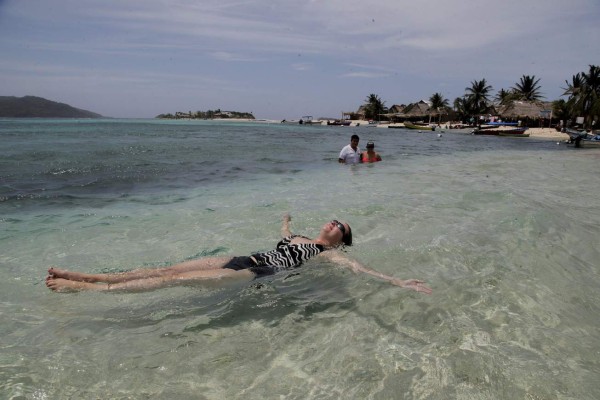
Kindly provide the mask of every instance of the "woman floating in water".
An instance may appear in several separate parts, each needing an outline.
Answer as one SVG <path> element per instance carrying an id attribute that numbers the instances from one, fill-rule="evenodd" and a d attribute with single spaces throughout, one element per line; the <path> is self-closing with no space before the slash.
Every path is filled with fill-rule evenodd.
<path id="1" fill-rule="evenodd" d="M 336 248 L 343 244 L 348 246 L 352 245 L 352 232 L 348 224 L 334 220 L 323 225 L 317 238 L 313 239 L 303 236 L 291 234 L 289 227 L 291 217 L 287 214 L 283 217 L 282 233 L 283 239 L 279 242 L 274 250 L 240 257 L 208 257 L 185 262 L 165 268 L 138 269 L 122 273 L 90 274 L 69 271 L 50 267 L 46 281 L 46 287 L 58 292 L 91 290 L 98 291 L 140 291 L 156 289 L 170 286 L 195 284 L 221 284 L 239 282 L 248 282 L 259 277 L 298 267 L 305 261 L 313 257 L 318 256 L 350 269 L 356 273 L 362 272 L 390 282 L 394 285 L 429 294 L 433 291 L 421 281 L 415 279 L 403 280 L 388 276 L 368 268 L 358 262 L 348 258 Z"/>

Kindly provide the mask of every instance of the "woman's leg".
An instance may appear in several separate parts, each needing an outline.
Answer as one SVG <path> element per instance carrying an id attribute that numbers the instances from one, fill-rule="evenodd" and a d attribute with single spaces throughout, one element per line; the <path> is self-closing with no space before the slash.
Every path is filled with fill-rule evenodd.
<path id="1" fill-rule="evenodd" d="M 46 280 L 46 285 L 52 290 L 60 292 L 65 291 L 122 291 L 126 292 L 145 291 L 171 286 L 200 284 L 206 286 L 223 286 L 227 284 L 235 283 L 248 282 L 254 279 L 256 275 L 248 269 L 236 271 L 226 268 L 220 268 L 218 269 L 205 269 L 177 272 L 169 275 L 149 277 L 112 283 L 95 283 L 71 280 L 49 276 Z"/>
<path id="2" fill-rule="evenodd" d="M 211 257 L 209 258 L 203 258 L 189 261 L 163 268 L 145 268 L 119 273 L 91 274 L 69 271 L 51 267 L 48 271 L 48 278 L 57 278 L 74 281 L 94 283 L 103 282 L 111 284 L 155 277 L 161 277 L 183 272 L 203 270 L 218 269 L 222 268 L 225 264 L 231 260 L 231 257 Z"/>

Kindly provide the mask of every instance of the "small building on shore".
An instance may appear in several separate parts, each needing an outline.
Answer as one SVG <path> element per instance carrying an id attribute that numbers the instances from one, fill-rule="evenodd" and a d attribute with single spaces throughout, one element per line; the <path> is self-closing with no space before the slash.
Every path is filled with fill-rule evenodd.
<path id="1" fill-rule="evenodd" d="M 522 121 L 524 126 L 548 126 L 551 124 L 553 105 L 552 107 L 552 102 L 528 101 L 515 100 L 503 105 L 501 105 L 496 108 L 496 114 L 505 121 Z"/>

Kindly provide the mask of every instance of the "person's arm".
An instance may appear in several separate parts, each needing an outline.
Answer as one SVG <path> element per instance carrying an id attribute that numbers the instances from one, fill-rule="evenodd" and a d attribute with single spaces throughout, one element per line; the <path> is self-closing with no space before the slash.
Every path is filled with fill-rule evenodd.
<path id="1" fill-rule="evenodd" d="M 346 147 L 344 147 L 340 152 L 339 156 L 338 157 L 338 162 L 341 163 L 345 163 L 346 153 L 345 151 Z"/>
<path id="2" fill-rule="evenodd" d="M 324 257 L 339 265 L 350 269 L 355 273 L 363 273 L 368 274 L 389 282 L 394 285 L 405 288 L 428 294 L 432 294 L 432 289 L 425 285 L 424 281 L 413 279 L 403 280 L 380 273 L 363 265 L 357 261 L 349 258 L 339 251 L 339 250 L 333 250 L 325 251 L 318 256 Z"/>
<path id="3" fill-rule="evenodd" d="M 283 217 L 283 220 L 281 229 L 281 233 L 282 237 L 284 237 L 291 236 L 291 232 L 289 228 L 289 224 L 291 220 L 291 217 L 289 213 L 285 213 Z"/>

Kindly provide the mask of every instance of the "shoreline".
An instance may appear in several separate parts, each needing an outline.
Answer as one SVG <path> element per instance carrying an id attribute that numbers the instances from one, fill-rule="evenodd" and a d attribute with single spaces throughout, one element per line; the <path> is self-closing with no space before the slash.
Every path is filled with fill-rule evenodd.
<path id="1" fill-rule="evenodd" d="M 557 131 L 555 128 L 543 128 L 529 128 L 525 131 L 530 135 L 529 137 L 537 138 L 542 139 L 555 140 L 564 141 L 569 140 L 569 135 L 565 133 Z M 389 123 L 385 124 L 379 124 L 378 127 L 383 127 L 383 128 L 391 126 L 403 126 L 403 123 Z M 368 121 L 351 121 L 354 123 L 359 123 L 361 127 L 364 123 L 368 123 Z M 471 127 L 467 129 L 472 129 Z"/>
<path id="2" fill-rule="evenodd" d="M 526 132 L 530 135 L 530 137 L 545 139 L 552 140 L 557 140 L 564 141 L 569 139 L 569 135 L 565 133 L 560 132 L 553 128 L 528 128 Z"/>
<path id="3" fill-rule="evenodd" d="M 543 128 L 535 127 L 533 128 L 528 128 L 526 132 L 531 136 L 528 137 L 543 139 L 565 141 L 569 139 L 569 135 L 565 133 L 560 132 L 553 128 Z M 257 119 L 235 118 L 214 118 L 210 121 L 241 122 L 272 123 L 281 123 L 281 120 Z M 354 127 L 359 126 L 370 126 L 369 122 L 365 120 L 351 120 L 349 125 Z M 375 126 L 381 128 L 386 128 L 389 126 L 403 126 L 403 123 L 380 123 Z M 313 125 L 322 125 L 317 123 L 313 123 Z M 327 124 L 323 121 L 322 126 Z M 180 120 L 189 120 L 181 118 Z"/>

